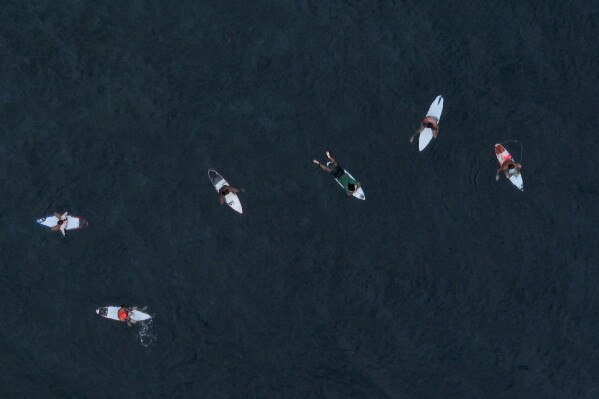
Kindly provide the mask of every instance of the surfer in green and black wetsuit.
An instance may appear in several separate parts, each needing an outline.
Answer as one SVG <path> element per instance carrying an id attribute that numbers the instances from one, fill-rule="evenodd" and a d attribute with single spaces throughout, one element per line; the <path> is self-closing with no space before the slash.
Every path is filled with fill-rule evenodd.
<path id="1" fill-rule="evenodd" d="M 326 155 L 329 160 L 329 164 L 323 164 L 316 160 L 312 161 L 321 169 L 331 174 L 334 178 L 338 180 L 348 195 L 352 195 L 355 191 L 359 189 L 360 183 L 349 176 L 343 169 L 335 160 L 332 156 L 329 150 L 327 150 Z"/>

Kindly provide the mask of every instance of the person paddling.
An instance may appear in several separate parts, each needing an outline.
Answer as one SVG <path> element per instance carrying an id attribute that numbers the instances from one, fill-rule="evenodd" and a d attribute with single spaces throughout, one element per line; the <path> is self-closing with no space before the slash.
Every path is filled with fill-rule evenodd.
<path id="1" fill-rule="evenodd" d="M 350 197 L 354 192 L 360 188 L 360 183 L 354 179 L 350 177 L 332 156 L 330 150 L 326 150 L 326 155 L 330 162 L 333 168 L 330 168 L 326 165 L 315 159 L 313 161 L 314 164 L 318 165 L 319 169 L 321 169 L 331 174 L 334 178 L 338 180 L 346 192 Z"/>
<path id="2" fill-rule="evenodd" d="M 426 116 L 421 123 L 420 127 L 419 128 L 410 138 L 410 142 L 412 142 L 415 136 L 421 133 L 425 128 L 429 128 L 432 130 L 433 134 L 433 138 L 437 138 L 437 137 L 439 130 L 439 122 L 437 118 L 432 116 Z"/>
<path id="3" fill-rule="evenodd" d="M 497 171 L 495 180 L 499 180 L 499 175 L 501 171 L 503 171 L 506 178 L 508 179 L 513 176 L 518 176 L 522 167 L 522 165 L 513 161 L 510 156 L 510 158 L 506 159 Z"/>
<path id="4" fill-rule="evenodd" d="M 64 238 L 65 235 L 66 237 L 66 231 L 65 231 L 68 224 L 68 218 L 67 220 L 68 212 L 63 213 L 65 214 L 54 213 L 54 216 L 58 218 L 57 225 L 51 228 L 52 231 L 61 232 Z"/>
<path id="5" fill-rule="evenodd" d="M 229 193 L 233 193 L 236 194 L 240 192 L 244 192 L 246 190 L 244 189 L 238 189 L 232 186 L 226 185 L 224 185 L 224 186 L 220 188 L 218 192 L 220 204 L 223 205 L 226 199 L 226 197 Z"/>
<path id="6" fill-rule="evenodd" d="M 127 322 L 128 325 L 135 324 L 136 322 L 135 320 L 131 319 L 131 313 L 133 309 L 123 306 L 117 311 L 119 321 L 122 321 Z"/>

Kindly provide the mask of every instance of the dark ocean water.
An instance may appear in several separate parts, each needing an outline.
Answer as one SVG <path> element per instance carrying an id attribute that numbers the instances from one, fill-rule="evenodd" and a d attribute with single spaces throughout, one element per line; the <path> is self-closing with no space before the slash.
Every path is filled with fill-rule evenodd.
<path id="1" fill-rule="evenodd" d="M 599 7 L 596 2 L 570 2 L 310 1 L 154 1 L 94 2 L 76 1 L 4 1 L 0 13 L 0 164 L 3 176 L 0 248 L 0 397 L 14 398 L 599 398 L 599 315 L 597 142 L 599 70 Z M 503 178 L 496 183 L 493 144 L 509 139 L 521 141 L 525 192 L 519 192 Z M 365 202 L 346 197 L 331 177 L 313 167 L 312 158 L 323 160 L 327 148 L 362 182 L 367 198 Z M 422 153 L 408 140 L 438 93 L 446 98 L 439 137 Z M 145 332 L 96 316 L 96 307 L 123 304 L 146 306 L 155 319 Z M 90 228 L 61 237 L 33 223 L 36 218 L 64 209 L 90 220 Z M 220 205 L 205 172 L 213 167 L 234 185 L 242 188 L 243 217 Z"/>

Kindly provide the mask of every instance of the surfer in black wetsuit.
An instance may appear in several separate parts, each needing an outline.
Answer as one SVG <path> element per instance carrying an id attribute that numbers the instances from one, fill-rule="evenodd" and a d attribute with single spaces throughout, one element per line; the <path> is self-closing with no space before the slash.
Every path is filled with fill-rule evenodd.
<path id="1" fill-rule="evenodd" d="M 326 150 L 326 155 L 330 162 L 329 163 L 330 167 L 327 165 L 321 163 L 317 160 L 314 159 L 313 162 L 315 164 L 321 169 L 331 174 L 334 178 L 338 180 L 348 195 L 352 195 L 360 186 L 360 183 L 356 181 L 346 174 L 344 169 L 337 162 L 332 156 L 330 150 Z"/>
<path id="2" fill-rule="evenodd" d="M 226 186 L 220 187 L 219 192 L 218 191 L 220 204 L 223 205 L 225 201 L 225 197 L 230 193 L 235 193 L 233 194 L 246 191 L 243 189 L 238 189 L 232 186 L 224 185 Z"/>
<path id="3" fill-rule="evenodd" d="M 330 162 L 332 167 L 330 168 L 325 164 L 320 163 L 318 160 L 313 160 L 313 163 L 317 164 L 319 168 L 331 174 L 334 178 L 338 179 L 346 173 L 341 166 L 335 160 L 331 155 L 330 150 L 326 150 L 326 155 Z"/>

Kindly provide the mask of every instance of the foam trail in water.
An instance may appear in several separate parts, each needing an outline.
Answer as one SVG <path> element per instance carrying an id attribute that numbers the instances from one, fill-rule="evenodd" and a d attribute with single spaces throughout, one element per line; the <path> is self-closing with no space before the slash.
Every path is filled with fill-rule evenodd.
<path id="1" fill-rule="evenodd" d="M 141 325 L 138 333 L 138 337 L 140 342 L 144 347 L 149 347 L 156 339 L 157 341 L 157 336 L 152 332 L 153 319 L 152 319 L 137 323 Z"/>

